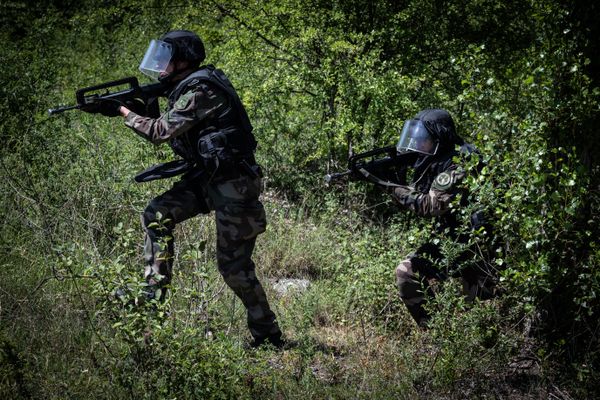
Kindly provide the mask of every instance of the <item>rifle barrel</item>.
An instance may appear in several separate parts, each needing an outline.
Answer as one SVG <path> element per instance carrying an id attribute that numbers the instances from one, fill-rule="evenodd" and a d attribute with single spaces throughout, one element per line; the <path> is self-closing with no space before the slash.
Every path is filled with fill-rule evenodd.
<path id="1" fill-rule="evenodd" d="M 351 174 L 352 173 L 351 169 L 343 172 L 330 174 L 325 175 L 324 179 L 325 181 L 326 186 L 327 185 L 344 177 Z"/>
<path id="2" fill-rule="evenodd" d="M 76 109 L 80 108 L 81 107 L 78 103 L 77 105 L 67 106 L 63 106 L 56 108 L 52 109 L 48 109 L 49 116 L 50 115 L 52 115 L 64 112 L 69 110 Z"/>

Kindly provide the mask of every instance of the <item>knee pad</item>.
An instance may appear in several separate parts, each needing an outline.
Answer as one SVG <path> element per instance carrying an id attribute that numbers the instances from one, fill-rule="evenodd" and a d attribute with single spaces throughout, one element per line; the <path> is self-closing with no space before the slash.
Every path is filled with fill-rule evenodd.
<path id="1" fill-rule="evenodd" d="M 400 282 L 413 277 L 414 273 L 412 263 L 410 259 L 406 259 L 401 262 L 397 267 L 395 271 L 397 281 Z"/>

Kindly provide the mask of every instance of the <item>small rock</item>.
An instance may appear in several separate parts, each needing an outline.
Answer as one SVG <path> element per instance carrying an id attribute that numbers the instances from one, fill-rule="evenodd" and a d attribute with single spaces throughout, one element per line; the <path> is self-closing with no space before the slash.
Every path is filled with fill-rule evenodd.
<path id="1" fill-rule="evenodd" d="M 299 293 L 305 292 L 310 286 L 310 281 L 305 279 L 277 279 L 273 284 L 273 288 L 277 293 L 278 295 L 283 296 L 287 295 L 291 291 Z"/>

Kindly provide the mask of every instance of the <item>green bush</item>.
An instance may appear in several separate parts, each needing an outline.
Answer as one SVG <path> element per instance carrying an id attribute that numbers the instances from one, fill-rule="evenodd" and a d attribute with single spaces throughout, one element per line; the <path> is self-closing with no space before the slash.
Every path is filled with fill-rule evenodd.
<path id="1" fill-rule="evenodd" d="M 598 222 L 598 104 L 597 8 L 579 0 L 518 2 L 472 1 L 306 1 L 220 2 L 173 5 L 164 1 L 52 1 L 33 4 L 10 2 L 0 6 L 3 73 L 0 77 L 0 190 L 3 195 L 0 211 L 0 323 L 0 394 L 9 398 L 281 397 L 428 398 L 506 396 L 513 384 L 512 359 L 527 349 L 545 369 L 525 383 L 522 397 L 553 394 L 540 383 L 546 381 L 574 397 L 594 397 L 598 370 L 599 252 L 594 236 Z M 255 259 L 264 282 L 287 277 L 311 279 L 307 293 L 281 297 L 265 284 L 284 328 L 299 346 L 283 353 L 241 350 L 248 337 L 242 306 L 223 285 L 214 263 L 214 220 L 202 216 L 177 228 L 176 270 L 169 302 L 136 309 L 112 298 L 113 291 L 126 285 L 139 292 L 141 268 L 139 214 L 148 200 L 169 186 L 169 181 L 136 186 L 130 177 L 152 163 L 172 158 L 167 149 L 149 146 L 116 121 L 74 112 L 48 118 L 45 110 L 60 103 L 73 103 L 76 88 L 137 73 L 136 66 L 150 38 L 179 27 L 196 30 L 205 41 L 209 59 L 227 72 L 248 108 L 259 144 L 257 157 L 264 167 L 269 228 L 258 240 Z M 432 306 L 436 314 L 431 331 L 418 332 L 397 297 L 393 273 L 400 259 L 430 237 L 433 223 L 395 212 L 393 204 L 377 190 L 360 183 L 325 190 L 322 175 L 344 169 L 350 147 L 356 152 L 394 144 L 403 121 L 427 106 L 447 108 L 455 118 L 461 135 L 480 149 L 485 167 L 467 178 L 472 207 L 483 207 L 492 217 L 496 239 L 490 253 L 476 255 L 498 272 L 505 296 L 489 302 L 464 303 L 452 281 L 442 286 Z M 441 236 L 440 245 L 458 251 L 456 243 Z"/>

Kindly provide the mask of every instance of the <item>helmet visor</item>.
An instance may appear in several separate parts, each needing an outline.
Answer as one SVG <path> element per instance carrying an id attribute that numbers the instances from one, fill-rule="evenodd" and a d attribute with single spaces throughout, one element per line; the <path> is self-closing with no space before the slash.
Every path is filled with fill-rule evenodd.
<path id="1" fill-rule="evenodd" d="M 422 121 L 414 119 L 412 119 L 405 121 L 399 142 L 396 147 L 399 153 L 414 151 L 425 154 L 430 155 L 436 154 L 440 142 L 432 136 L 426 128 Z"/>
<path id="2" fill-rule="evenodd" d="M 139 67 L 139 70 L 146 75 L 158 81 L 159 76 L 166 71 L 168 65 L 172 58 L 173 50 L 171 44 L 160 40 L 152 40 Z"/>

